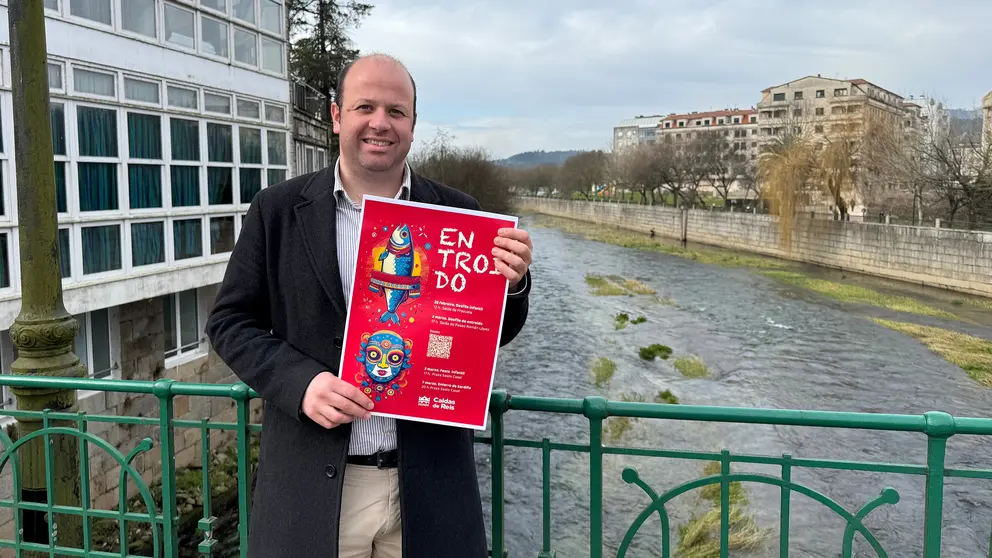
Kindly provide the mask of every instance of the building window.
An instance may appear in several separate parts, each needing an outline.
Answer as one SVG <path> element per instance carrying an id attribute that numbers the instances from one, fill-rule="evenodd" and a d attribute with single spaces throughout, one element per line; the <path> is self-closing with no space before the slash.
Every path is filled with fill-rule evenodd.
<path id="1" fill-rule="evenodd" d="M 161 263 L 165 262 L 164 229 L 164 223 L 160 222 L 150 222 L 132 223 L 131 231 L 132 265 L 136 267 Z"/>
<path id="2" fill-rule="evenodd" d="M 162 208 L 162 158 L 161 119 L 156 115 L 128 113 L 129 141 L 129 154 L 132 160 L 151 160 L 160 164 L 128 164 L 129 207 L 133 209 Z"/>
<path id="3" fill-rule="evenodd" d="M 85 227 L 81 229 L 83 273 L 88 274 L 99 273 L 121 269 L 121 243 L 120 226 L 115 225 Z"/>
<path id="4" fill-rule="evenodd" d="M 91 71 L 78 68 L 73 69 L 73 85 L 76 92 L 106 97 L 116 97 L 115 74 Z"/>
<path id="5" fill-rule="evenodd" d="M 80 211 L 118 210 L 117 191 L 117 164 L 103 161 L 85 161 L 81 158 L 97 158 L 101 160 L 118 157 L 117 142 L 117 111 L 84 106 L 76 106 L 79 153 L 81 160 L 77 163 L 79 202 Z"/>
<path id="6" fill-rule="evenodd" d="M 848 92 L 849 91 L 845 88 L 838 88 L 834 90 L 834 96 L 847 96 Z"/>
<path id="7" fill-rule="evenodd" d="M 234 216 L 226 216 L 224 217 L 215 217 L 210 219 L 210 234 L 211 254 L 216 254 L 229 252 L 233 251 L 235 243 L 234 220 Z"/>
<path id="8" fill-rule="evenodd" d="M 8 233 L 2 233 L 0 236 L 0 288 L 9 288 L 11 285 L 10 261 L 9 248 L 9 237 Z"/>
<path id="9" fill-rule="evenodd" d="M 232 110 L 231 101 L 231 96 L 204 92 L 204 110 L 208 112 L 230 115 Z"/>
<path id="10" fill-rule="evenodd" d="M 58 0 L 44 0 L 44 8 L 56 11 L 58 11 Z"/>
<path id="11" fill-rule="evenodd" d="M 166 295 L 162 298 L 163 303 L 165 344 L 164 350 L 166 359 L 198 351 L 200 347 L 200 333 L 197 290 L 193 289 L 178 293 Z"/>
<path id="12" fill-rule="evenodd" d="M 129 31 L 152 38 L 156 37 L 157 24 L 156 11 L 156 0 L 121 0 L 120 4 L 121 8 L 121 23 L 124 30 Z"/>
<path id="13" fill-rule="evenodd" d="M 739 124 L 740 122 L 740 117 L 734 117 L 733 120 L 733 124 Z"/>
<path id="14" fill-rule="evenodd" d="M 180 8 L 174 4 L 166 3 L 164 9 L 165 36 L 164 37 L 166 42 L 191 49 L 195 49 L 195 21 L 193 12 Z"/>
<path id="15" fill-rule="evenodd" d="M 183 219 L 174 221 L 174 260 L 179 260 L 202 256 L 202 222 L 200 218 L 194 219 Z"/>
<path id="16" fill-rule="evenodd" d="M 228 28 L 227 24 L 221 22 L 201 15 L 201 42 L 200 51 L 206 54 L 223 58 L 228 58 Z"/>
<path id="17" fill-rule="evenodd" d="M 821 89 L 822 90 L 816 90 L 815 96 L 817 97 L 815 98 L 825 98 L 825 90 Z"/>
<path id="18" fill-rule="evenodd" d="M 282 74 L 284 70 L 284 62 L 282 43 L 263 37 L 261 38 L 262 49 L 262 69 Z"/>
<path id="19" fill-rule="evenodd" d="M 798 91 L 794 92 L 794 100 L 803 100 L 803 92 L 801 91 Z"/>
<path id="20" fill-rule="evenodd" d="M 60 274 L 62 278 L 66 278 L 71 277 L 72 264 L 71 251 L 70 232 L 68 228 L 60 228 L 58 233 Z"/>
<path id="21" fill-rule="evenodd" d="M 235 28 L 234 35 L 235 61 L 252 66 L 258 66 L 258 55 L 257 36 L 256 34 L 240 28 Z"/>
<path id="22" fill-rule="evenodd" d="M 103 378 L 110 377 L 114 367 L 112 354 L 111 329 L 111 312 L 107 309 L 101 309 L 80 315 L 73 316 L 79 324 L 79 331 L 76 336 L 74 351 L 81 361 L 87 368 L 88 376 L 94 378 Z"/>
<path id="23" fill-rule="evenodd" d="M 285 107 L 278 105 L 274 105 L 269 103 L 265 103 L 265 120 L 268 122 L 272 122 L 281 124 L 286 122 L 286 111 Z"/>
<path id="24" fill-rule="evenodd" d="M 785 93 L 777 93 L 773 94 L 773 101 L 784 101 L 785 99 Z"/>
<path id="25" fill-rule="evenodd" d="M 802 109 L 794 109 L 793 112 L 793 117 L 801 117 L 802 115 Z"/>
<path id="26" fill-rule="evenodd" d="M 198 110 L 198 94 L 196 90 L 169 85 L 167 91 L 168 104 L 171 106 L 184 109 Z"/>
<path id="27" fill-rule="evenodd" d="M 261 25 L 262 29 L 275 33 L 282 37 L 284 31 L 284 20 L 282 14 L 282 7 L 280 3 L 275 0 L 261 0 Z"/>
<path id="28" fill-rule="evenodd" d="M 815 115 L 818 116 L 823 116 L 824 114 L 824 108 L 822 107 L 817 107 L 815 110 Z"/>
<path id="29" fill-rule="evenodd" d="M 86 19 L 107 25 L 112 25 L 111 0 L 70 0 L 70 15 Z"/>
<path id="30" fill-rule="evenodd" d="M 260 106 L 259 102 L 239 98 L 237 101 L 237 114 L 239 118 L 256 119 L 254 120 L 260 119 Z"/>
<path id="31" fill-rule="evenodd" d="M 208 160 L 212 163 L 226 163 L 228 165 L 208 167 L 208 204 L 215 205 L 226 205 L 233 204 L 233 151 L 233 138 L 231 126 L 212 123 L 207 123 L 208 135 Z"/>
<path id="32" fill-rule="evenodd" d="M 215 10 L 216 10 L 225 14 L 227 13 L 227 5 L 226 0 L 200 0 L 201 6 Z"/>
<path id="33" fill-rule="evenodd" d="M 160 86 L 158 82 L 146 81 L 128 77 L 124 77 L 124 91 L 125 99 L 139 102 L 160 105 Z"/>
<path id="34" fill-rule="evenodd" d="M 232 13 L 235 18 L 254 24 L 256 22 L 255 15 L 255 0 L 232 0 L 232 4 L 233 8 Z"/>
<path id="35" fill-rule="evenodd" d="M 756 123 L 757 121 L 757 117 L 755 116 L 751 116 L 749 122 L 752 123 Z"/>
<path id="36" fill-rule="evenodd" d="M 47 67 L 48 75 L 49 89 L 52 90 L 60 91 L 64 89 L 63 80 L 63 68 L 62 64 L 56 63 L 48 63 Z"/>
<path id="37" fill-rule="evenodd" d="M 65 104 L 53 102 L 50 105 L 51 129 L 53 143 L 56 190 L 57 211 L 65 214 L 68 210 L 66 188 L 66 168 L 68 164 L 68 158 L 66 150 L 65 111 Z"/>

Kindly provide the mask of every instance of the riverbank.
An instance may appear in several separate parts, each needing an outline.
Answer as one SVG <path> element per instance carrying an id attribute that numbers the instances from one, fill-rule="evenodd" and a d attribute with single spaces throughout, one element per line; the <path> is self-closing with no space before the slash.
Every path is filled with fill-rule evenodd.
<path id="1" fill-rule="evenodd" d="M 518 205 L 521 211 L 574 219 L 639 233 L 653 232 L 658 236 L 680 240 L 684 236 L 691 242 L 849 271 L 992 298 L 992 233 L 804 218 L 797 220 L 788 237 L 783 237 L 775 216 L 695 210 L 682 211 L 667 207 L 526 197 L 519 200 Z"/>

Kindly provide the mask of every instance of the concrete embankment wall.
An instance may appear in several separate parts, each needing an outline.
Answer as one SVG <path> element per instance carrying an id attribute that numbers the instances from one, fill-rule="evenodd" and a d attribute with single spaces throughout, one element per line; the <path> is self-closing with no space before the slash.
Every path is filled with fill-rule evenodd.
<path id="1" fill-rule="evenodd" d="M 992 233 L 818 219 L 798 219 L 793 229 L 791 250 L 780 244 L 779 222 L 776 216 L 696 210 L 688 210 L 687 241 L 816 264 L 967 293 L 992 297 Z M 518 203 L 520 210 L 608 225 L 646 233 L 653 229 L 658 235 L 678 239 L 681 231 L 681 211 L 668 207 L 537 198 L 521 198 Z"/>

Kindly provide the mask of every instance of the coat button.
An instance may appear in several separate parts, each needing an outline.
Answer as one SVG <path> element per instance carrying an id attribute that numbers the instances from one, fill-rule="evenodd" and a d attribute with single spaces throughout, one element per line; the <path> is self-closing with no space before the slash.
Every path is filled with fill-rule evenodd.
<path id="1" fill-rule="evenodd" d="M 327 465 L 325 468 L 325 475 L 330 478 L 335 478 L 336 476 L 336 468 L 332 465 Z"/>
<path id="2" fill-rule="evenodd" d="M 343 342 L 342 338 L 338 337 L 335 337 L 333 343 L 334 341 L 334 346 L 339 349 L 343 347 Z"/>

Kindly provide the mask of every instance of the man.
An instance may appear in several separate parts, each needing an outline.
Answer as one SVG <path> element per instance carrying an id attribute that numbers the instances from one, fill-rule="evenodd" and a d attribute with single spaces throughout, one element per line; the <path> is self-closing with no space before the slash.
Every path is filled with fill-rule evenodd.
<path id="1" fill-rule="evenodd" d="M 476 210 L 480 205 L 470 196 L 417 175 L 406 163 L 416 119 L 416 88 L 405 67 L 390 57 L 378 55 L 361 58 L 342 73 L 332 115 L 334 131 L 340 135 L 340 154 L 333 166 L 260 191 L 251 204 L 206 328 L 215 350 L 240 378 L 264 399 L 263 432 L 250 529 L 249 557 L 410 558 L 485 557 L 487 548 L 471 430 L 368 415 L 373 406 L 367 397 L 335 374 L 340 359 L 364 194 L 384 196 Z M 500 343 L 504 346 L 519 333 L 527 318 L 532 243 L 527 232 L 511 228 L 493 240 L 492 252 L 509 288 Z"/>

